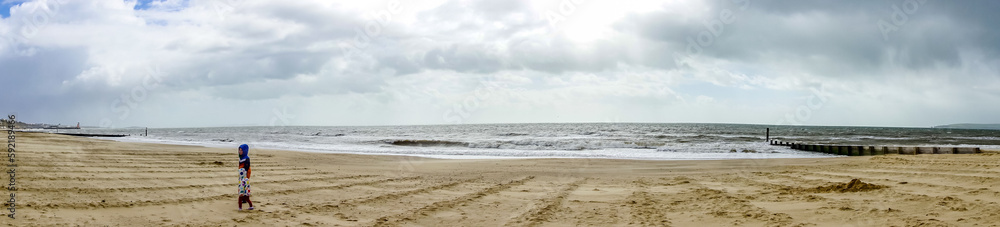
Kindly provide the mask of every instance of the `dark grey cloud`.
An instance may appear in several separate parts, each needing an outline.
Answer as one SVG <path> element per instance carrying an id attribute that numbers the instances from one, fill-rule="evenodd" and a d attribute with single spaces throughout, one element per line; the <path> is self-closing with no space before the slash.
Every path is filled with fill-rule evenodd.
<path id="1" fill-rule="evenodd" d="M 902 7 L 904 1 L 752 1 L 747 10 L 740 10 L 740 5 L 729 1 L 709 1 L 708 18 L 688 19 L 662 11 L 630 15 L 615 25 L 619 31 L 636 33 L 659 44 L 686 55 L 690 40 L 698 40 L 700 35 L 719 30 L 719 36 L 711 36 L 711 42 L 706 45 L 698 45 L 702 50 L 699 55 L 722 59 L 745 61 L 749 63 L 766 63 L 779 59 L 793 59 L 806 67 L 814 67 L 817 74 L 826 74 L 837 77 L 872 73 L 888 65 L 897 65 L 916 70 L 942 65 L 954 67 L 961 64 L 961 51 L 968 50 L 983 51 L 994 57 L 997 49 L 996 30 L 990 22 L 995 21 L 996 15 L 985 9 L 1000 9 L 994 2 L 986 1 L 956 3 L 952 2 L 931 1 L 918 7 L 917 11 L 907 16 L 908 20 L 889 34 L 889 40 L 884 40 L 878 25 L 880 20 L 892 23 L 893 5 Z M 732 23 L 717 27 L 711 27 L 705 24 L 717 25 L 721 16 L 712 16 L 726 10 L 732 11 L 735 18 Z M 662 66 L 669 69 L 672 65 L 668 64 Z"/>
<path id="2" fill-rule="evenodd" d="M 668 1 L 656 2 L 659 7 L 629 8 L 633 3 L 582 1 L 554 27 L 547 16 L 560 10 L 561 1 L 481 1 L 401 2 L 403 9 L 383 25 L 385 3 L 307 1 L 284 2 L 248 1 L 220 10 L 200 2 L 164 9 L 154 7 L 134 12 L 127 2 L 103 0 L 99 4 L 67 3 L 33 38 L 4 43 L 0 58 L 5 85 L 4 108 L 27 109 L 30 115 L 63 120 L 76 118 L 65 112 L 93 118 L 107 117 L 124 124 L 167 116 L 154 112 L 193 106 L 198 110 L 249 105 L 265 115 L 281 103 L 315 104 L 314 111 L 329 111 L 351 116 L 359 111 L 323 109 L 326 105 L 378 111 L 398 111 L 400 100 L 427 102 L 404 104 L 431 108 L 413 110 L 423 116 L 441 116 L 436 107 L 451 106 L 478 91 L 486 77 L 523 87 L 530 98 L 501 96 L 494 102 L 545 109 L 528 112 L 555 117 L 587 108 L 610 115 L 617 112 L 600 108 L 641 109 L 650 113 L 617 113 L 623 116 L 658 116 L 668 109 L 680 119 L 735 119 L 725 112 L 748 112 L 747 100 L 796 100 L 810 88 L 824 87 L 840 94 L 829 106 L 845 115 L 884 105 L 907 111 L 932 109 L 926 116 L 987 121 L 996 108 L 979 113 L 957 113 L 951 109 L 971 108 L 1000 100 L 1000 94 L 992 85 L 1000 86 L 1000 30 L 997 26 L 1000 4 L 996 1 L 926 1 L 901 24 L 893 24 L 893 7 L 905 7 L 907 0 L 873 1 L 822 1 L 720 0 L 681 2 Z M 118 117 L 116 100 L 142 86 L 146 68 L 157 67 L 163 72 L 162 80 L 140 107 L 131 107 L 131 117 Z M 919 116 L 901 118 L 889 113 L 866 119 L 849 119 L 849 125 L 884 121 L 899 125 L 933 121 Z M 24 11 L 13 11 L 14 16 L 0 20 L 4 42 L 17 33 Z M 690 41 L 709 33 L 712 43 L 698 46 L 700 51 L 689 55 Z M 714 24 L 725 10 L 733 13 L 733 21 L 715 29 Z M 896 29 L 884 36 L 880 22 L 890 22 Z M 234 121 L 253 123 L 251 116 Z M 597 118 L 593 115 L 581 115 L 574 119 Z M 504 116 L 500 114 L 484 112 L 484 116 Z M 374 27 L 376 34 L 364 33 Z"/>

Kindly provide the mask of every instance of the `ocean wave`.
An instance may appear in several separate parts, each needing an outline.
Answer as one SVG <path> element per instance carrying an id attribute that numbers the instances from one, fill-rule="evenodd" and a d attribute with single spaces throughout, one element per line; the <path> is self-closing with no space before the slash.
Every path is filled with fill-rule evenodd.
<path id="1" fill-rule="evenodd" d="M 469 147 L 468 143 L 451 141 L 433 140 L 386 140 L 385 143 L 398 146 L 406 146 L 429 147 Z"/>
<path id="2" fill-rule="evenodd" d="M 459 147 L 479 149 L 504 149 L 527 150 L 563 150 L 567 151 L 582 150 L 597 150 L 618 148 L 639 149 L 656 149 L 664 146 L 669 143 L 661 141 L 631 141 L 609 140 L 586 140 L 580 139 L 546 140 L 528 139 L 520 140 L 492 140 L 468 142 L 460 141 L 416 139 L 391 139 L 379 141 L 379 143 L 397 146 L 430 147 Z"/>
<path id="3" fill-rule="evenodd" d="M 724 124 L 666 124 L 617 123 L 613 124 L 515 124 L 404 126 L 351 126 L 337 127 L 315 126 L 291 127 L 238 127 L 149 129 L 149 137 L 126 137 L 122 140 L 148 140 L 183 144 L 228 147 L 243 143 L 265 147 L 326 152 L 415 155 L 534 157 L 570 157 L 650 159 L 727 158 L 808 157 L 823 156 L 814 152 L 798 152 L 783 146 L 770 146 L 763 140 L 765 127 L 770 127 L 771 138 L 788 142 L 885 146 L 894 145 L 909 146 L 926 144 L 936 146 L 954 146 L 958 144 L 984 147 L 1000 147 L 1000 131 L 986 131 L 956 130 L 944 133 L 936 129 L 791 126 L 730 125 Z M 137 134 L 136 129 L 80 129 L 84 133 L 119 134 Z"/>
<path id="4" fill-rule="evenodd" d="M 502 136 L 506 137 L 513 136 L 526 136 L 530 134 L 522 133 L 503 133 L 501 134 L 497 134 L 497 136 Z"/>

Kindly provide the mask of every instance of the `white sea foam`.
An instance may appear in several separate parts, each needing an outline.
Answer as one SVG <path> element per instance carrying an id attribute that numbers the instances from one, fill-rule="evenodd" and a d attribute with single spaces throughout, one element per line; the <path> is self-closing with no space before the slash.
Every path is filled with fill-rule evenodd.
<path id="1" fill-rule="evenodd" d="M 150 129 L 148 137 L 136 136 L 114 138 L 120 141 L 178 144 L 214 147 L 234 147 L 245 142 L 253 147 L 331 153 L 406 155 L 440 158 L 593 158 L 663 160 L 836 157 L 828 154 L 792 150 L 784 146 L 772 146 L 763 141 L 764 127 L 771 127 L 772 138 L 795 142 L 890 146 L 896 145 L 957 146 L 976 146 L 991 150 L 1000 147 L 1000 142 L 990 139 L 1000 137 L 1000 131 L 969 131 L 953 130 L 946 134 L 930 129 L 782 126 L 707 124 L 521 124 L 351 127 L 253 127 Z M 140 134 L 129 129 L 98 130 L 91 129 L 80 131 L 94 133 Z"/>

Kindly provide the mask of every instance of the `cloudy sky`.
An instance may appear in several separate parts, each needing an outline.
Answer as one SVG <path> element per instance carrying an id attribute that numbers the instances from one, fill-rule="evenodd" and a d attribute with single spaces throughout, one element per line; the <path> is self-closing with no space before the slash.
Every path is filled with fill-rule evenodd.
<path id="1" fill-rule="evenodd" d="M 939 1 L 935 0 L 837 1 L 693 0 L 641 1 L 568 0 L 517 1 L 374 1 L 142 0 L 0 0 L 0 112 L 15 113 L 21 121 L 119 127 L 137 126 L 166 127 L 272 125 L 382 125 L 559 122 L 687 122 L 816 125 L 929 126 L 953 123 L 1000 123 L 1000 1 Z"/>

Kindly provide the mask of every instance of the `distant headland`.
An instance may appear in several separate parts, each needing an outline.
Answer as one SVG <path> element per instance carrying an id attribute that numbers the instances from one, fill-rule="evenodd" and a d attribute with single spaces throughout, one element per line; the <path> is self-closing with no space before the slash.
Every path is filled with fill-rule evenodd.
<path id="1" fill-rule="evenodd" d="M 948 124 L 950 125 L 946 125 L 934 126 L 934 128 L 941 128 L 962 129 L 979 129 L 996 130 L 1000 130 L 1000 124 Z"/>
<path id="2" fill-rule="evenodd" d="M 30 123 L 26 123 L 18 121 L 15 121 L 14 128 L 23 129 L 81 129 L 79 122 L 75 126 L 71 125 L 52 124 L 38 123 L 34 124 Z"/>

